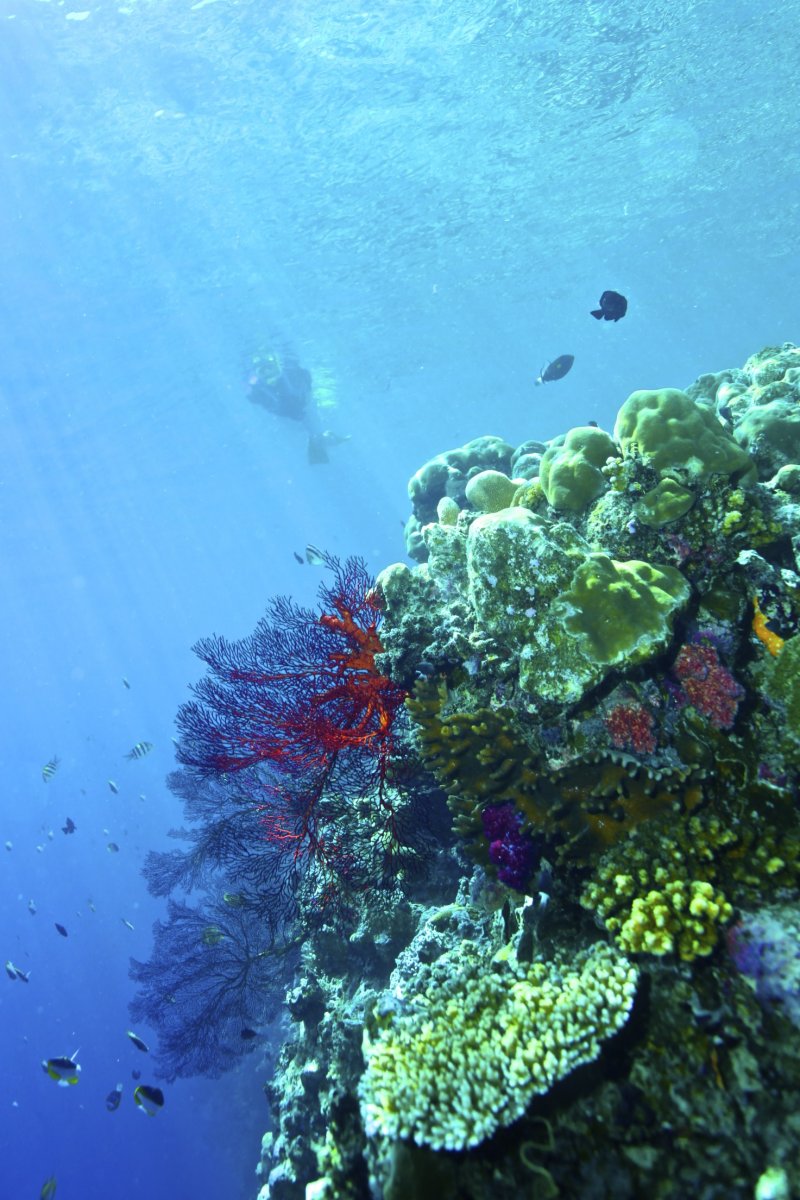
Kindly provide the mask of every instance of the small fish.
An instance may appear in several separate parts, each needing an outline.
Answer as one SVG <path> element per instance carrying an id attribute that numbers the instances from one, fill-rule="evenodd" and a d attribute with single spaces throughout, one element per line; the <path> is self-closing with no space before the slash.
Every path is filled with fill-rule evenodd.
<path id="1" fill-rule="evenodd" d="M 106 1108 L 110 1112 L 115 1112 L 119 1107 L 121 1100 L 123 1089 L 123 1083 L 118 1083 L 115 1089 L 108 1094 L 105 1101 Z"/>
<path id="2" fill-rule="evenodd" d="M 141 1071 L 137 1069 L 133 1069 L 131 1072 L 131 1076 L 134 1081 L 137 1081 L 141 1079 Z"/>
<path id="3" fill-rule="evenodd" d="M 138 1107 L 149 1116 L 154 1116 L 163 1108 L 164 1102 L 164 1096 L 162 1090 L 159 1088 L 144 1084 L 139 1084 L 134 1091 L 134 1099 Z"/>
<path id="4" fill-rule="evenodd" d="M 6 851 L 11 851 L 13 848 L 13 843 L 9 840 L 8 840 L 4 843 Z"/>
<path id="5" fill-rule="evenodd" d="M 62 826 L 62 832 L 67 835 L 74 833 L 77 828 L 73 820 L 67 816 L 65 826 Z"/>
<path id="6" fill-rule="evenodd" d="M 56 1176 L 52 1176 L 46 1180 L 41 1189 L 40 1196 L 40 1200 L 52 1200 L 56 1193 Z"/>
<path id="7" fill-rule="evenodd" d="M 252 1040 L 258 1037 L 258 1032 L 251 1028 L 247 1027 L 240 1030 L 240 1039 L 247 1041 Z"/>
<path id="8" fill-rule="evenodd" d="M 591 311 L 591 315 L 596 319 L 617 322 L 625 316 L 628 304 L 627 299 L 619 293 L 611 290 L 607 290 L 602 293 L 599 303 L 601 308 Z"/>
<path id="9" fill-rule="evenodd" d="M 239 907 L 242 902 L 242 898 L 240 894 L 237 893 L 223 892 L 223 900 L 226 905 L 230 907 Z"/>
<path id="10" fill-rule="evenodd" d="M 126 1033 L 128 1037 L 136 1048 L 142 1052 L 147 1053 L 149 1049 L 148 1045 L 132 1031 L 128 1030 Z"/>
<path id="11" fill-rule="evenodd" d="M 36 915 L 37 909 L 36 905 L 33 899 L 29 899 L 27 907 L 30 914 L 32 915 Z"/>
<path id="12" fill-rule="evenodd" d="M 9 959 L 4 966 L 10 979 L 15 980 L 19 980 L 26 983 L 29 981 L 30 971 L 26 973 L 16 966 Z"/>
<path id="13" fill-rule="evenodd" d="M 544 366 L 535 382 L 536 386 L 563 378 L 570 370 L 574 362 L 574 355 L 561 355 L 550 363 Z"/>
<path id="14" fill-rule="evenodd" d="M 125 918 L 121 918 L 122 923 L 130 930 L 133 931 L 135 927 L 132 922 L 131 922 Z"/>
<path id="15" fill-rule="evenodd" d="M 108 786 L 111 791 L 115 795 L 119 793 L 119 788 L 115 781 L 111 780 L 108 780 Z"/>
<path id="16" fill-rule="evenodd" d="M 87 901 L 87 905 L 89 909 L 92 913 L 96 913 L 96 908 L 93 901 L 90 897 Z"/>
<path id="17" fill-rule="evenodd" d="M 309 565 L 316 566 L 324 566 L 326 563 L 326 554 L 318 548 L 312 544 L 307 544 L 305 553 L 306 559 Z"/>
<path id="18" fill-rule="evenodd" d="M 112 841 L 107 844 L 107 850 L 112 853 L 118 853 L 120 848 L 116 842 Z"/>
<path id="19" fill-rule="evenodd" d="M 210 925 L 205 927 L 202 933 L 202 940 L 205 945 L 210 946 L 217 946 L 224 938 L 224 933 L 215 925 Z"/>
<path id="20" fill-rule="evenodd" d="M 51 760 L 46 763 L 42 770 L 42 778 L 45 783 L 49 782 L 57 771 L 60 761 L 56 755 Z"/>
<path id="21" fill-rule="evenodd" d="M 134 760 L 144 758 L 153 748 L 153 744 L 146 741 L 142 741 L 135 744 L 129 752 L 124 756 L 129 760 Z"/>
<path id="22" fill-rule="evenodd" d="M 293 555 L 298 564 L 303 565 L 305 561 L 303 557 L 295 551 Z"/>
<path id="23" fill-rule="evenodd" d="M 130 689 L 131 686 L 129 681 L 126 677 L 122 677 L 122 682 L 126 689 Z"/>
<path id="24" fill-rule="evenodd" d="M 66 928 L 60 923 L 56 922 L 55 927 L 59 934 L 65 938 L 69 937 L 68 936 L 68 932 Z"/>
<path id="25" fill-rule="evenodd" d="M 42 1061 L 42 1070 L 60 1086 L 64 1087 L 77 1084 L 81 1067 L 76 1061 L 77 1051 L 70 1057 L 58 1057 Z"/>

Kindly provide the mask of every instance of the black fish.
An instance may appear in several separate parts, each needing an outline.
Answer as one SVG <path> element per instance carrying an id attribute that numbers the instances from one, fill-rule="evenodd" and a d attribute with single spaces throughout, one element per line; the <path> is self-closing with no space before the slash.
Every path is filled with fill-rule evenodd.
<path id="1" fill-rule="evenodd" d="M 240 1032 L 240 1038 L 243 1040 L 250 1040 L 255 1039 L 258 1035 L 256 1031 L 251 1028 L 243 1028 Z"/>
<path id="2" fill-rule="evenodd" d="M 62 828 L 62 832 L 65 834 L 72 834 L 76 829 L 76 825 L 70 817 L 67 816 L 65 825 Z"/>
<path id="3" fill-rule="evenodd" d="M 534 383 L 537 385 L 554 381 L 563 378 L 570 370 L 574 362 L 574 355 L 561 355 L 550 363 L 542 368 L 539 376 Z"/>
<path id="4" fill-rule="evenodd" d="M 55 927 L 61 936 L 68 937 L 68 933 L 65 927 L 61 923 L 56 922 Z"/>
<path id="5" fill-rule="evenodd" d="M 599 303 L 601 308 L 591 311 L 591 315 L 596 319 L 617 322 L 625 316 L 628 303 L 626 298 L 619 293 L 612 290 L 607 290 L 602 293 Z"/>
<path id="6" fill-rule="evenodd" d="M 133 1069 L 131 1072 L 132 1080 L 138 1081 L 141 1077 L 141 1071 L 137 1069 Z"/>
<path id="7" fill-rule="evenodd" d="M 139 1084 L 134 1091 L 134 1099 L 138 1107 L 149 1116 L 154 1116 L 164 1106 L 164 1098 L 163 1091 L 159 1088 L 149 1085 Z"/>
<path id="8" fill-rule="evenodd" d="M 303 557 L 296 552 L 293 552 L 294 558 L 299 564 L 304 565 L 304 561 Z"/>

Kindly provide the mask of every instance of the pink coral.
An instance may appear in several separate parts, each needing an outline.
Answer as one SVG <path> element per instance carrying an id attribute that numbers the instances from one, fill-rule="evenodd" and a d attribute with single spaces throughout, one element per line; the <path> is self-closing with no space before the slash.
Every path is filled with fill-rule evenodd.
<path id="1" fill-rule="evenodd" d="M 656 739 L 652 731 L 654 720 L 652 713 L 638 704 L 629 704 L 619 703 L 606 715 L 605 724 L 613 745 L 619 749 L 631 750 L 641 754 L 652 753 L 656 747 Z"/>
<path id="2" fill-rule="evenodd" d="M 689 644 L 682 647 L 677 657 L 673 668 L 675 677 L 680 681 L 685 697 L 696 710 L 708 718 L 716 729 L 729 729 L 733 724 L 740 700 L 744 694 L 744 690 L 720 661 L 716 649 L 711 644 Z"/>

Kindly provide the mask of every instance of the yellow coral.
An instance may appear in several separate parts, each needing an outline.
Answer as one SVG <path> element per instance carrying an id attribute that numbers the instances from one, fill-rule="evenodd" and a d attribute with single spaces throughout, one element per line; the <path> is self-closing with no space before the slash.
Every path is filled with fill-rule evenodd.
<path id="1" fill-rule="evenodd" d="M 367 1065 L 360 1088 L 362 1113 L 367 1134 L 406 1139 L 437 1149 L 459 1150 L 475 1146 L 522 1116 L 534 1095 L 543 1093 L 578 1066 L 596 1059 L 603 1041 L 623 1026 L 632 1005 L 637 981 L 637 968 L 611 947 L 599 943 L 569 960 L 520 964 L 511 954 L 501 962 L 482 956 L 467 963 L 456 950 L 437 961 L 437 981 L 412 999 L 373 1039 L 365 1032 L 364 1049 Z"/>

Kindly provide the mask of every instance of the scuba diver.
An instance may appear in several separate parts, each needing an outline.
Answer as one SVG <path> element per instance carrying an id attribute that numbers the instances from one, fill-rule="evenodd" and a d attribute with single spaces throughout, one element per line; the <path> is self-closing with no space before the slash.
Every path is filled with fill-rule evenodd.
<path id="1" fill-rule="evenodd" d="M 270 351 L 264 355 L 254 357 L 248 383 L 248 396 L 250 401 L 279 416 L 285 417 L 302 422 L 308 433 L 308 461 L 313 465 L 329 462 L 327 447 L 349 440 L 349 435 L 339 435 L 330 430 L 320 430 L 318 406 L 314 399 L 311 373 L 292 358 Z"/>

